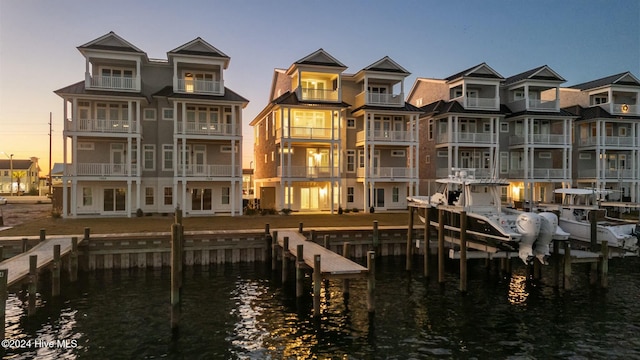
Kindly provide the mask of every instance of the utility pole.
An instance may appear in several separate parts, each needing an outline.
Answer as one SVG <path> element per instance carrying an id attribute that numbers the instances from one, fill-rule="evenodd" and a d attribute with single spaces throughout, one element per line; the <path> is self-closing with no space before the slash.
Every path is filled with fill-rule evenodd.
<path id="1" fill-rule="evenodd" d="M 49 160 L 49 172 L 48 176 L 49 190 L 48 192 L 49 196 L 52 196 L 52 143 L 52 112 L 50 112 L 49 129 Z"/>

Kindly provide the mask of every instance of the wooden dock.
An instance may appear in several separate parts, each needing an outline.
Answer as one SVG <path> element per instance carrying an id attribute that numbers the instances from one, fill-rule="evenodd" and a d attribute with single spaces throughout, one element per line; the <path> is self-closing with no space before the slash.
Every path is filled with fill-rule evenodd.
<path id="1" fill-rule="evenodd" d="M 66 238 L 52 238 L 44 241 L 38 244 L 26 252 L 12 257 L 0 262 L 0 269 L 8 269 L 7 280 L 7 286 L 11 286 L 23 280 L 29 275 L 30 265 L 30 256 L 37 255 L 37 269 L 40 270 L 49 266 L 54 260 L 54 249 L 55 245 L 60 245 L 60 257 L 64 256 L 72 251 L 72 237 Z M 78 242 L 79 244 L 82 240 L 81 238 Z"/>

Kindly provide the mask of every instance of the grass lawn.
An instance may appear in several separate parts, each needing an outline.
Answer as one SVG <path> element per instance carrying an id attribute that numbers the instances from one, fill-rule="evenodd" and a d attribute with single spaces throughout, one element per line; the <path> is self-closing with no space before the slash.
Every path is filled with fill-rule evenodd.
<path id="1" fill-rule="evenodd" d="M 408 213 L 404 212 L 398 213 L 353 213 L 340 215 L 320 214 L 311 214 L 238 216 L 186 217 L 182 220 L 186 231 L 211 230 L 231 230 L 264 229 L 266 223 L 270 224 L 271 229 L 282 228 L 297 228 L 301 221 L 304 225 L 305 230 L 315 227 L 340 227 L 373 226 L 373 221 L 377 219 L 379 226 L 408 226 Z M 146 232 L 170 232 L 170 227 L 174 220 L 173 216 L 154 215 L 149 217 L 117 218 L 102 217 L 94 218 L 70 219 L 52 218 L 51 216 L 43 217 L 24 222 L 9 229 L 0 232 L 0 237 L 19 236 L 38 236 L 40 229 L 45 229 L 48 235 L 82 235 L 85 227 L 89 227 L 92 234 L 133 233 Z"/>

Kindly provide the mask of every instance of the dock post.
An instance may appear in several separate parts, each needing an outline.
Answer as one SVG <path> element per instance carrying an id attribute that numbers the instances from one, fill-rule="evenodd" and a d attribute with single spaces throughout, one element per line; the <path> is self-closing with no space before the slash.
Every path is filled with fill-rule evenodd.
<path id="1" fill-rule="evenodd" d="M 1 263 L 4 259 L 4 247 L 2 246 L 0 246 L 0 261 Z"/>
<path id="2" fill-rule="evenodd" d="M 304 292 L 303 285 L 304 287 L 304 267 L 303 248 L 303 244 L 298 244 L 296 250 L 296 297 L 299 298 L 303 296 Z"/>
<path id="3" fill-rule="evenodd" d="M 349 295 L 349 291 L 350 281 L 348 278 L 344 278 L 346 279 L 343 279 L 343 295 L 345 299 L 347 299 Z M 343 249 L 342 256 L 347 259 L 349 259 L 350 255 L 350 244 L 349 242 L 345 242 L 344 244 L 343 242 Z"/>
<path id="4" fill-rule="evenodd" d="M 303 233 L 303 223 L 301 222 L 299 222 L 299 226 L 298 231 L 299 233 Z"/>
<path id="5" fill-rule="evenodd" d="M 28 316 L 31 316 L 35 314 L 36 306 L 37 279 L 37 255 L 29 255 L 29 273 L 28 296 Z"/>
<path id="6" fill-rule="evenodd" d="M 329 250 L 330 250 L 330 235 L 326 234 L 323 238 L 323 247 Z"/>
<path id="7" fill-rule="evenodd" d="M 368 270 L 367 277 L 367 302 L 368 312 L 371 313 L 375 312 L 375 296 L 374 298 L 375 290 L 375 252 L 369 251 L 367 254 L 367 266 Z"/>
<path id="8" fill-rule="evenodd" d="M 277 267 L 277 256 L 278 236 L 278 231 L 273 231 L 273 236 L 271 250 L 271 265 L 272 271 L 275 271 Z"/>
<path id="9" fill-rule="evenodd" d="M 594 253 L 597 249 L 597 215 L 598 215 L 596 210 L 593 210 L 589 212 L 590 222 L 591 227 L 590 228 L 590 250 Z"/>
<path id="10" fill-rule="evenodd" d="M 22 238 L 21 247 L 21 252 L 23 253 L 27 252 L 28 248 L 28 238 Z"/>
<path id="11" fill-rule="evenodd" d="M 179 251 L 180 243 L 180 226 L 177 222 L 171 225 L 171 300 L 171 327 L 172 331 L 177 330 L 179 323 L 180 315 L 180 267 L 179 269 L 180 255 Z"/>
<path id="12" fill-rule="evenodd" d="M 424 232 L 423 236 L 425 245 L 424 244 L 423 255 L 424 260 L 423 267 L 424 277 L 430 277 L 429 270 L 429 264 L 430 246 L 429 217 L 429 213 L 428 208 L 425 208 L 425 217 Z"/>
<path id="13" fill-rule="evenodd" d="M 314 242 L 316 241 L 316 231 L 312 229 L 311 231 L 310 229 L 310 234 L 308 240 Z"/>
<path id="14" fill-rule="evenodd" d="M 460 213 L 461 224 L 460 253 L 460 290 L 463 294 L 467 292 L 467 214 L 465 210 Z"/>
<path id="15" fill-rule="evenodd" d="M 0 333 L 0 340 L 5 340 L 5 329 L 6 307 L 6 303 L 8 296 L 8 288 L 7 284 L 8 280 L 8 269 L 0 269 L 0 320 L 1 324 Z"/>
<path id="16" fill-rule="evenodd" d="M 314 257 L 313 280 L 313 295 L 314 317 L 320 317 L 320 302 L 321 282 L 322 278 L 321 269 L 321 255 L 317 254 Z"/>
<path id="17" fill-rule="evenodd" d="M 541 263 L 538 261 L 534 259 L 533 264 L 533 279 L 538 280 L 539 280 L 542 278 L 542 274 Z"/>
<path id="18" fill-rule="evenodd" d="M 608 262 L 609 254 L 608 241 L 602 241 L 601 270 L 601 287 L 603 288 L 607 288 L 608 286 Z"/>
<path id="19" fill-rule="evenodd" d="M 444 210 L 439 209 L 438 214 L 439 214 L 438 219 L 439 223 L 438 232 L 438 281 L 441 285 L 444 284 L 445 279 L 444 268 Z"/>
<path id="20" fill-rule="evenodd" d="M 372 240 L 372 244 L 373 250 L 377 253 L 379 253 L 379 249 L 380 245 L 379 236 L 378 221 L 374 219 L 373 223 Z"/>
<path id="21" fill-rule="evenodd" d="M 552 260 L 553 272 L 553 279 L 552 284 L 554 288 L 558 288 L 559 284 L 559 278 L 560 266 L 561 258 L 559 252 L 559 240 L 553 240 L 553 253 L 552 257 L 553 261 Z"/>
<path id="22" fill-rule="evenodd" d="M 85 227 L 84 230 L 84 241 L 88 241 L 90 238 L 90 229 L 89 227 Z"/>
<path id="23" fill-rule="evenodd" d="M 572 269 L 571 252 L 571 248 L 570 244 L 567 240 L 564 244 L 564 289 L 571 289 L 571 278 L 572 274 L 571 273 Z"/>
<path id="24" fill-rule="evenodd" d="M 412 259 L 413 227 L 413 220 L 415 207 L 411 206 L 409 208 L 409 214 L 408 225 L 406 245 L 406 271 L 410 271 L 412 267 Z"/>
<path id="25" fill-rule="evenodd" d="M 39 242 L 41 243 L 45 241 L 46 239 L 46 230 L 44 229 L 40 229 L 39 234 Z"/>
<path id="26" fill-rule="evenodd" d="M 53 250 L 52 276 L 52 296 L 60 296 L 60 283 L 61 261 L 61 248 L 60 244 L 55 244 Z"/>
<path id="27" fill-rule="evenodd" d="M 284 236 L 283 240 L 283 244 L 282 263 L 282 275 L 281 279 L 283 284 L 287 282 L 288 266 L 288 262 L 287 258 L 289 245 L 289 237 Z"/>
<path id="28" fill-rule="evenodd" d="M 71 252 L 69 256 L 69 277 L 71 282 L 77 281 L 78 275 L 78 238 L 74 236 L 72 239 L 72 248 Z"/>
<path id="29" fill-rule="evenodd" d="M 90 269 L 90 267 L 89 262 L 90 264 L 89 258 L 90 258 L 89 254 L 90 228 L 85 226 L 84 231 L 83 241 L 85 246 L 84 257 L 82 263 L 83 268 L 85 271 Z"/>
<path id="30" fill-rule="evenodd" d="M 270 231 L 270 226 L 267 222 L 267 224 L 265 224 L 265 244 L 264 259 L 267 264 L 271 263 L 272 248 L 272 244 L 273 240 Z"/>

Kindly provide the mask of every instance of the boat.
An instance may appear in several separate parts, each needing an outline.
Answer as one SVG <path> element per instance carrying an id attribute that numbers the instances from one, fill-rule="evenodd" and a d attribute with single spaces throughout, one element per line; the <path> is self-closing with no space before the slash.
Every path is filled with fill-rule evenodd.
<path id="1" fill-rule="evenodd" d="M 570 235 L 560 228 L 557 216 L 550 212 L 540 214 L 504 207 L 501 202 L 501 188 L 510 184 L 507 180 L 494 177 L 476 178 L 474 169 L 463 169 L 453 168 L 453 173 L 446 178 L 436 180 L 440 185 L 439 191 L 430 196 L 411 196 L 407 198 L 411 206 L 425 209 L 423 213 L 417 213 L 424 224 L 427 211 L 432 226 L 438 227 L 438 210 L 443 210 L 445 229 L 460 233 L 460 212 L 467 211 L 467 237 L 470 242 L 492 247 L 498 250 L 517 252 L 519 257 L 524 263 L 529 264 L 536 258 L 543 264 L 548 264 L 550 242 L 554 239 L 566 239 Z"/>
<path id="2" fill-rule="evenodd" d="M 638 253 L 638 242 L 640 238 L 640 222 L 611 217 L 607 215 L 608 208 L 617 206 L 614 202 L 599 201 L 612 191 L 595 189 L 577 188 L 560 188 L 553 192 L 562 195 L 562 205 L 548 204 L 542 205 L 547 209 L 553 209 L 560 212 L 559 225 L 570 233 L 572 239 L 591 243 L 591 219 L 595 216 L 597 227 L 597 242 L 608 241 L 608 246 L 628 251 Z M 631 203 L 625 203 L 621 206 L 631 207 Z"/>

